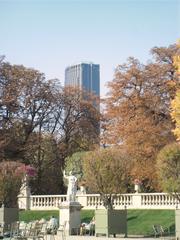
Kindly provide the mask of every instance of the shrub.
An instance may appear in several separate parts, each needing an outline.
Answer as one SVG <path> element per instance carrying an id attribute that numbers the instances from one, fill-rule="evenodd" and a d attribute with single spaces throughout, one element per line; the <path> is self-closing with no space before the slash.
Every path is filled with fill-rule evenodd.
<path id="1" fill-rule="evenodd" d="M 18 162 L 8 161 L 4 161 L 0 163 L 0 205 L 4 204 L 5 207 L 17 207 L 17 200 L 20 189 L 23 182 L 27 177 L 31 177 L 35 175 L 35 170 L 34 168 L 30 166 L 25 166 L 27 165 Z"/>

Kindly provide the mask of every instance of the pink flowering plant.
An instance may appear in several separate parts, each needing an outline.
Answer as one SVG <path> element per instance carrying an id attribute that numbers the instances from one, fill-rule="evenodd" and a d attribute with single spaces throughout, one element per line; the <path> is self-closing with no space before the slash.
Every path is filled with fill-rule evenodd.
<path id="1" fill-rule="evenodd" d="M 19 162 L 9 161 L 4 161 L 0 163 L 0 207 L 3 203 L 5 207 L 17 207 L 17 201 L 21 186 L 23 184 L 23 180 L 25 177 L 31 177 L 35 176 L 36 172 L 34 168 L 31 166 L 26 166 L 26 165 Z"/>
<path id="2" fill-rule="evenodd" d="M 142 184 L 141 180 L 137 179 L 134 179 L 133 184 L 136 185 L 141 185 Z"/>

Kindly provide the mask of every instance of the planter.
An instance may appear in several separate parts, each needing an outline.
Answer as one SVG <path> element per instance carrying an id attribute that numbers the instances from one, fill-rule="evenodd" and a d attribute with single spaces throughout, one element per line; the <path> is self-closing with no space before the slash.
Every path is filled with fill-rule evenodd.
<path id="1" fill-rule="evenodd" d="M 175 224 L 176 234 L 176 238 L 177 240 L 180 239 L 180 209 L 176 209 L 175 212 Z"/>
<path id="2" fill-rule="evenodd" d="M 95 211 L 95 234 L 96 236 L 101 235 L 105 235 L 108 237 L 111 235 L 116 236 L 116 234 L 123 234 L 126 238 L 127 236 L 127 210 L 120 210 L 100 209 Z"/>
<path id="3" fill-rule="evenodd" d="M 19 209 L 17 208 L 11 208 L 1 207 L 0 210 L 0 223 L 3 223 L 4 227 L 3 228 L 4 231 L 7 231 L 8 229 L 8 225 L 12 223 L 13 222 L 18 221 L 19 217 Z"/>

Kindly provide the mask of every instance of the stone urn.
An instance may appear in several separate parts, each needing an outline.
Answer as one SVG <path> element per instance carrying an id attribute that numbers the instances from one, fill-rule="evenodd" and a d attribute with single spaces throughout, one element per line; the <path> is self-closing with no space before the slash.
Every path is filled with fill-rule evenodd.
<path id="1" fill-rule="evenodd" d="M 140 184 L 135 184 L 134 187 L 135 193 L 139 193 L 140 191 Z"/>
<path id="2" fill-rule="evenodd" d="M 135 193 L 139 193 L 140 191 L 141 181 L 139 179 L 135 179 L 133 183 L 134 183 L 134 187 Z"/>

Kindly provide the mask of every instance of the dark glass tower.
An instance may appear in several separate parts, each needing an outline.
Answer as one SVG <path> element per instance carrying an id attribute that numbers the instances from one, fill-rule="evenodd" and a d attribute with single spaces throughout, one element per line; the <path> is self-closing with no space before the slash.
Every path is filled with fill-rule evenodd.
<path id="1" fill-rule="evenodd" d="M 100 97 L 100 68 L 98 64 L 88 63 L 82 63 L 74 65 L 73 65 L 66 68 L 65 73 L 65 86 L 69 86 L 78 87 L 82 90 L 84 90 L 90 93 L 94 94 L 98 97 Z"/>

